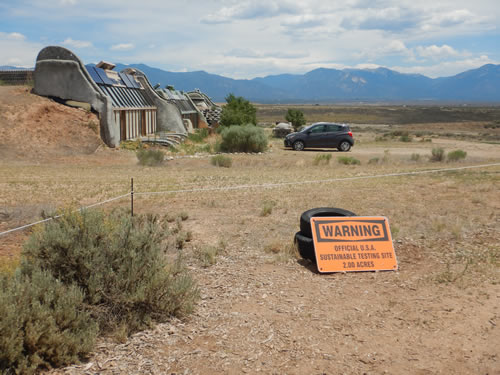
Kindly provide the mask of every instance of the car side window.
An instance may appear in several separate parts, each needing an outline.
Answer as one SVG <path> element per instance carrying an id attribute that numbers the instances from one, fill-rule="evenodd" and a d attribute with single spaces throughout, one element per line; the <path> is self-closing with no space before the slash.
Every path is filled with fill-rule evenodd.
<path id="1" fill-rule="evenodd" d="M 338 125 L 327 125 L 327 130 L 325 131 L 330 132 L 337 132 L 342 130 L 342 126 Z"/>
<path id="2" fill-rule="evenodd" d="M 319 125 L 321 126 L 317 126 L 311 129 L 311 133 L 320 133 L 324 132 L 324 125 Z"/>

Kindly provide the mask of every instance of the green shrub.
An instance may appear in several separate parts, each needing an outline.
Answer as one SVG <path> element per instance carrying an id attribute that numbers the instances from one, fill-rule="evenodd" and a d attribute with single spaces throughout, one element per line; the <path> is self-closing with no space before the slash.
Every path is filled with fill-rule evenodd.
<path id="1" fill-rule="evenodd" d="M 338 163 L 346 165 L 357 165 L 361 164 L 360 160 L 357 159 L 353 157 L 344 156 L 340 156 L 337 158 L 338 162 Z"/>
<path id="2" fill-rule="evenodd" d="M 48 272 L 35 268 L 30 272 L 18 272 L 10 278 L 0 275 L 0 373 L 13 373 L 34 374 L 37 369 L 48 368 L 65 365 L 76 362 L 92 350 L 97 333 L 97 326 L 88 313 L 83 310 L 84 295 L 80 289 L 73 285 L 68 286 L 57 280 Z"/>
<path id="3" fill-rule="evenodd" d="M 400 139 L 401 142 L 411 142 L 412 140 L 411 136 L 408 134 L 403 134 L 405 135 L 401 135 L 399 139 Z"/>
<path id="4" fill-rule="evenodd" d="M 263 204 L 260 214 L 261 217 L 269 216 L 272 212 L 273 208 L 276 206 L 276 202 L 274 201 L 264 201 Z"/>
<path id="5" fill-rule="evenodd" d="M 447 157 L 448 161 L 458 161 L 466 158 L 467 154 L 468 153 L 460 149 L 457 150 L 451 151 L 447 154 Z"/>
<path id="6" fill-rule="evenodd" d="M 316 155 L 313 161 L 313 165 L 318 165 L 322 163 L 327 164 L 329 164 L 332 157 L 332 155 L 330 154 L 319 154 L 317 155 Z"/>
<path id="7" fill-rule="evenodd" d="M 206 268 L 213 265 L 217 263 L 217 256 L 224 252 L 226 248 L 226 243 L 222 240 L 215 246 L 204 246 L 201 248 L 195 249 L 194 256 L 198 259 L 202 266 Z"/>
<path id="8" fill-rule="evenodd" d="M 378 164 L 380 160 L 380 158 L 378 157 L 373 157 L 375 158 L 371 158 L 368 162 L 368 164 Z"/>
<path id="9" fill-rule="evenodd" d="M 219 123 L 222 127 L 226 127 L 234 125 L 257 124 L 256 113 L 256 107 L 254 106 L 247 100 L 242 97 L 237 97 L 233 94 L 229 94 L 225 99 L 226 99 L 227 104 L 223 106 Z"/>
<path id="10" fill-rule="evenodd" d="M 444 160 L 444 155 L 445 157 L 444 150 L 445 149 L 438 147 L 432 149 L 431 154 L 430 160 L 436 162 L 440 162 Z"/>
<path id="11" fill-rule="evenodd" d="M 419 161 L 420 159 L 420 154 L 416 153 L 412 153 L 411 157 L 410 158 L 411 161 Z"/>
<path id="12" fill-rule="evenodd" d="M 157 166 L 163 163 L 164 158 L 164 154 L 161 150 L 157 150 L 140 148 L 136 153 L 137 159 L 139 160 L 139 164 L 145 166 Z"/>
<path id="13" fill-rule="evenodd" d="M 173 316 L 181 316 L 190 312 L 197 295 L 197 288 L 180 261 L 170 264 L 165 257 L 163 241 L 168 234 L 166 223 L 154 215 L 129 217 L 119 210 L 108 215 L 96 210 L 79 213 L 67 213 L 57 220 L 49 222 L 40 230 L 34 232 L 24 246 L 23 253 L 25 260 L 21 263 L 21 267 L 28 270 L 38 268 L 49 271 L 55 278 L 68 285 L 75 284 L 84 292 L 84 300 L 103 333 L 112 332 L 125 326 L 128 333 L 147 327 L 154 321 L 162 322 Z"/>
<path id="14" fill-rule="evenodd" d="M 232 126 L 224 128 L 221 133 L 222 139 L 219 147 L 222 152 L 261 152 L 266 150 L 268 141 L 263 129 L 250 125 L 246 125 L 242 126 Z"/>
<path id="15" fill-rule="evenodd" d="M 188 139 L 193 142 L 198 143 L 200 143 L 204 141 L 209 135 L 209 129 L 205 128 L 200 128 L 202 129 L 196 129 L 194 133 L 192 133 L 188 134 Z"/>
<path id="16" fill-rule="evenodd" d="M 232 160 L 229 156 L 221 155 L 215 155 L 210 160 L 212 165 L 220 167 L 230 168 L 232 165 Z"/>
<path id="17" fill-rule="evenodd" d="M 306 120 L 304 114 L 301 110 L 297 109 L 290 108 L 287 112 L 285 119 L 286 121 L 291 123 L 294 129 L 294 131 L 296 131 L 302 126 L 306 124 Z"/>

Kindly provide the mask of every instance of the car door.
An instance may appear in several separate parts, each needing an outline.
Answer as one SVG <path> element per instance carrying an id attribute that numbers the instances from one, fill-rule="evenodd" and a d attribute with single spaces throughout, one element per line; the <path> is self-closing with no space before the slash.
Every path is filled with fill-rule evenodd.
<path id="1" fill-rule="evenodd" d="M 324 145 L 320 147 L 329 147 L 334 148 L 338 147 L 339 142 L 342 134 L 343 134 L 343 128 L 341 125 L 333 124 L 329 124 L 325 125 L 325 128 L 323 140 L 324 140 Z"/>
<path id="2" fill-rule="evenodd" d="M 324 146 L 320 146 L 324 143 L 322 139 L 324 135 L 324 125 L 317 125 L 308 130 L 307 137 L 306 141 L 305 142 L 307 147 L 322 147 Z"/>

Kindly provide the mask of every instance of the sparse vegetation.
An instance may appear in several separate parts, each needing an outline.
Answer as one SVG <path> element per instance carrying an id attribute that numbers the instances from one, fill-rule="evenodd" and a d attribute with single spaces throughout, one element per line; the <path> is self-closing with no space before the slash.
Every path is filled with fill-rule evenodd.
<path id="1" fill-rule="evenodd" d="M 262 208 L 260 214 L 261 217 L 269 216 L 272 212 L 273 208 L 276 206 L 276 202 L 275 201 L 265 200 L 262 205 Z"/>
<path id="2" fill-rule="evenodd" d="M 140 165 L 147 166 L 158 166 L 162 164 L 164 160 L 164 153 L 160 150 L 159 150 L 140 148 L 136 153 L 136 155 Z"/>
<path id="3" fill-rule="evenodd" d="M 327 165 L 329 164 L 332 157 L 333 156 L 329 153 L 327 154 L 320 154 L 316 155 L 313 161 L 313 165 L 318 165 L 323 164 Z"/>
<path id="4" fill-rule="evenodd" d="M 226 248 L 226 243 L 221 240 L 214 246 L 207 245 L 195 250 L 194 254 L 196 258 L 204 268 L 206 268 L 216 264 L 218 255 L 222 254 Z"/>
<path id="5" fill-rule="evenodd" d="M 368 164 L 372 165 L 373 164 L 378 164 L 380 162 L 380 158 L 379 157 L 375 157 L 370 159 L 369 158 Z"/>
<path id="6" fill-rule="evenodd" d="M 139 167 L 132 153 L 102 149 L 99 155 L 56 158 L 43 153 L 43 163 L 36 157 L 16 163 L 1 157 L 2 199 L 0 218 L 2 230 L 35 221 L 43 210 L 52 215 L 48 202 L 58 205 L 89 204 L 124 194 L 128 189 L 128 178 L 133 175 L 138 191 L 171 191 L 208 189 L 200 192 L 141 195 L 135 203 L 136 212 L 172 213 L 170 218 L 159 217 L 167 236 L 161 244 L 170 266 L 180 256 L 199 281 L 202 297 L 197 315 L 192 319 L 172 321 L 153 330 L 127 338 L 127 324 L 121 324 L 110 337 L 128 342 L 114 346 L 106 339 L 86 364 L 55 372 L 126 372 L 131 369 L 206 372 L 205 354 L 211 353 L 210 368 L 224 369 L 228 360 L 236 367 L 251 373 L 256 363 L 263 373 L 296 371 L 295 352 L 309 352 L 312 339 L 320 349 L 331 347 L 332 335 L 314 335 L 320 329 L 338 331 L 338 322 L 351 316 L 352 305 L 344 298 L 356 289 L 369 296 L 384 289 L 377 299 L 381 307 L 376 322 L 369 313 L 374 298 L 358 300 L 353 324 L 342 326 L 342 335 L 349 336 L 365 330 L 381 333 L 389 326 L 393 336 L 413 347 L 411 357 L 420 359 L 422 371 L 447 372 L 465 340 L 475 343 L 474 352 L 460 367 L 464 373 L 485 372 L 494 373 L 498 362 L 491 354 L 498 321 L 494 319 L 495 301 L 500 280 L 499 228 L 496 224 L 499 166 L 492 166 L 426 174 L 443 164 L 429 162 L 432 148 L 440 146 L 449 151 L 460 148 L 469 153 L 464 165 L 495 164 L 500 157 L 498 144 L 478 144 L 478 139 L 443 140 L 440 133 L 497 134 L 499 129 L 483 129 L 485 123 L 409 124 L 406 131 L 432 131 L 434 143 L 402 143 L 396 138 L 388 137 L 385 143 L 373 143 L 374 137 L 404 127 L 386 122 L 380 125 L 359 125 L 362 129 L 373 128 L 357 136 L 354 151 L 348 154 L 333 151 L 330 166 L 312 167 L 314 155 L 331 153 L 322 151 L 288 152 L 280 140 L 271 140 L 271 152 L 261 155 L 230 155 L 234 162 L 231 169 L 211 167 L 208 157 L 176 159 L 167 170 Z M 307 209 L 321 206 L 346 208 L 360 215 L 388 216 L 401 272 L 322 275 L 311 262 L 295 261 L 289 244 L 294 233 L 299 230 L 299 214 Z M 350 372 L 399 372 L 400 364 L 372 358 L 373 344 L 347 339 L 344 352 L 360 352 L 360 361 L 351 362 L 353 358 L 320 353 L 302 368 L 338 369 Z M 3 269 L 11 279 L 17 264 L 15 257 L 28 231 L 19 231 L 0 239 L 0 263 L 10 261 Z M 448 332 L 461 332 L 463 340 L 451 340 L 442 335 L 430 338 L 429 345 L 413 345 L 415 339 L 437 328 L 446 327 Z M 272 350 L 260 358 L 247 356 L 255 347 L 255 342 L 264 347 L 277 349 L 293 342 L 293 352 Z M 336 158 L 343 154 L 361 159 L 362 166 L 339 165 Z M 277 203 L 268 217 L 259 216 L 266 200 Z M 273 188 L 250 188 L 218 191 L 217 188 L 274 184 Z M 225 235 L 230 245 L 224 253 L 219 250 L 216 239 Z M 107 204 L 106 209 L 130 206 L 124 198 Z M 346 113 L 331 107 L 318 121 Z M 467 327 L 482 327 L 483 340 L 474 340 L 475 332 Z M 429 291 L 438 286 L 441 298 L 429 298 Z M 287 108 L 281 104 L 276 111 L 281 119 Z M 412 153 L 420 153 L 418 164 L 410 161 Z M 81 126 L 75 129 L 87 134 L 92 133 Z M 192 147 L 205 146 L 187 140 Z M 183 222 L 183 212 L 189 212 L 189 218 Z M 153 368 L 148 367 L 149 359 L 155 360 Z M 332 280 L 341 287 L 331 289 Z M 219 135 L 207 139 L 213 144 Z M 413 175 L 404 175 L 414 171 L 424 172 Z M 379 160 L 368 166 L 370 158 Z M 387 174 L 391 177 L 369 178 Z M 332 179 L 326 183 L 311 182 Z"/>
<path id="7" fill-rule="evenodd" d="M 353 157 L 345 156 L 339 156 L 337 159 L 337 160 L 339 164 L 350 165 L 359 165 L 361 164 L 360 160 L 357 159 Z"/>
<path id="8" fill-rule="evenodd" d="M 412 154 L 410 158 L 411 161 L 415 161 L 415 162 L 420 160 L 420 154 L 416 153 L 412 153 Z"/>
<path id="9" fill-rule="evenodd" d="M 468 153 L 460 149 L 457 150 L 451 151 L 447 154 L 447 160 L 451 162 L 453 162 L 465 159 Z"/>
<path id="10" fill-rule="evenodd" d="M 212 165 L 219 167 L 221 167 L 230 168 L 232 165 L 232 158 L 228 156 L 224 155 L 216 155 L 212 157 L 211 157 L 210 161 Z"/>
<path id="11" fill-rule="evenodd" d="M 296 259 L 300 259 L 300 254 L 299 256 L 298 250 L 296 246 L 293 242 L 283 241 L 273 241 L 264 247 L 264 252 L 275 255 L 275 260 L 280 263 L 288 262 L 289 260 Z"/>
<path id="12" fill-rule="evenodd" d="M 439 162 L 443 161 L 445 156 L 445 152 L 443 148 L 437 147 L 432 149 L 431 154 L 430 160 L 434 162 Z"/>
<path id="13" fill-rule="evenodd" d="M 120 142 L 120 148 L 122 149 L 136 151 L 143 148 L 143 145 L 141 141 L 139 140 L 126 140 L 128 141 L 124 141 Z"/>
<path id="14" fill-rule="evenodd" d="M 99 127 L 98 123 L 93 120 L 91 120 L 86 123 L 86 127 L 87 127 L 97 134 L 99 129 Z"/>
<path id="15" fill-rule="evenodd" d="M 399 139 L 400 139 L 401 142 L 410 142 L 412 141 L 412 137 L 410 135 L 406 134 L 402 135 L 401 135 Z"/>
<path id="16" fill-rule="evenodd" d="M 200 128 L 202 129 L 196 129 L 194 133 L 190 133 L 188 136 L 188 138 L 191 142 L 198 143 L 204 142 L 209 135 L 209 129 L 205 128 Z"/>
<path id="17" fill-rule="evenodd" d="M 220 151 L 225 152 L 244 152 L 246 153 L 251 152 L 255 153 L 258 152 L 262 152 L 266 150 L 268 141 L 263 129 L 250 125 L 243 126 L 231 126 L 223 129 L 221 134 L 222 140 L 220 144 Z"/>

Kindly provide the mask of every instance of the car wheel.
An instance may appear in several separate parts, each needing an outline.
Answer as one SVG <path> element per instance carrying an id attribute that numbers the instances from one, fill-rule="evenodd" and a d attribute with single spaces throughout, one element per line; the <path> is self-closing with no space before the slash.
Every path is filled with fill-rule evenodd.
<path id="1" fill-rule="evenodd" d="M 294 150 L 298 151 L 302 151 L 304 149 L 305 145 L 303 141 L 297 140 L 299 141 L 294 142 L 293 145 Z"/>
<path id="2" fill-rule="evenodd" d="M 300 231 L 303 235 L 307 237 L 312 238 L 312 233 L 310 221 L 312 217 L 333 217 L 352 216 L 356 216 L 356 214 L 350 211 L 338 208 L 333 208 L 323 207 L 321 208 L 316 208 L 306 211 L 301 215 L 300 220 Z"/>
<path id="3" fill-rule="evenodd" d="M 347 141 L 342 141 L 339 145 L 338 150 L 344 152 L 346 152 L 350 150 L 351 146 L 351 144 Z"/>
<path id="4" fill-rule="evenodd" d="M 305 236 L 300 232 L 297 232 L 295 235 L 294 241 L 298 248 L 299 253 L 302 258 L 311 260 L 314 263 L 316 263 L 316 259 L 315 255 L 314 246 L 312 238 Z"/>

